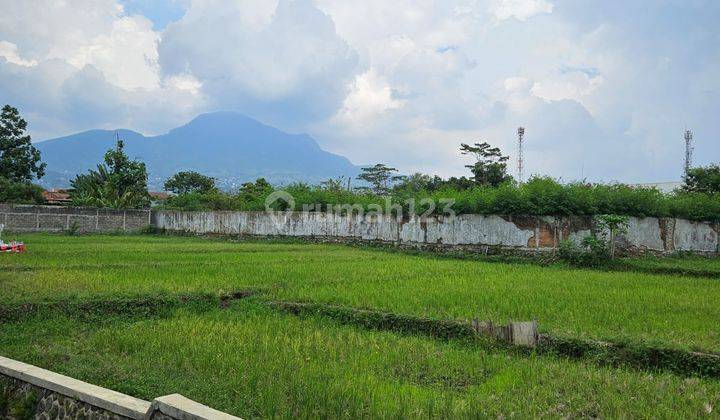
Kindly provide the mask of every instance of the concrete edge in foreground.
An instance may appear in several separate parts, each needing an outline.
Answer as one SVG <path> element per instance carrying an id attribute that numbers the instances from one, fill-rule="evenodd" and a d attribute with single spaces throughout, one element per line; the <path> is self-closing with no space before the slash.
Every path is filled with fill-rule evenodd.
<path id="1" fill-rule="evenodd" d="M 242 420 L 242 419 L 214 409 L 189 399 L 179 394 L 173 394 L 156 398 L 152 403 L 144 419 L 149 420 L 156 418 L 159 413 L 174 419 L 191 420 Z"/>
<path id="2" fill-rule="evenodd" d="M 79 416 L 87 418 L 142 419 L 209 420 L 242 420 L 239 418 L 216 410 L 177 394 L 156 398 L 152 403 L 125 394 L 88 383 L 57 373 L 15 360 L 0 356 L 0 386 L 5 389 L 4 393 L 10 398 L 14 397 L 27 401 L 30 396 L 36 399 L 34 416 L 42 418 L 43 414 L 58 418 L 72 418 L 78 416 L 78 411 L 83 411 Z M 0 418 L 5 413 L 0 412 Z"/>

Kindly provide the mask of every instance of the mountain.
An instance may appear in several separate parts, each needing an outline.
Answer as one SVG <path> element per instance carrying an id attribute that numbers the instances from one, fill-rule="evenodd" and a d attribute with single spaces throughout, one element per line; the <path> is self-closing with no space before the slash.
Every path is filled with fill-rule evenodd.
<path id="1" fill-rule="evenodd" d="M 46 175 L 39 183 L 47 187 L 67 187 L 75 175 L 96 167 L 102 161 L 104 153 L 115 145 L 117 135 L 124 141 L 126 154 L 146 163 L 149 174 L 149 183 L 152 190 L 161 190 L 165 179 L 182 170 L 194 170 L 216 178 L 220 187 L 233 188 L 262 176 L 273 184 L 284 184 L 295 181 L 316 183 L 332 177 L 347 176 L 355 177 L 359 171 L 347 158 L 324 151 L 318 145 L 315 139 L 305 134 L 289 134 L 261 123 L 247 116 L 233 112 L 215 112 L 200 115 L 188 123 L 161 135 L 148 137 L 132 130 L 92 130 L 35 143 L 47 165 Z"/>

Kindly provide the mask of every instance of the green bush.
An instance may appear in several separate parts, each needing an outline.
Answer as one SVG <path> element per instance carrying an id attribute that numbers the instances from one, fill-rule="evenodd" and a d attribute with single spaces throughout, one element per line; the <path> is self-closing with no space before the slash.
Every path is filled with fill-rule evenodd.
<path id="1" fill-rule="evenodd" d="M 29 204 L 42 204 L 46 202 L 42 194 L 44 190 L 40 186 L 27 182 L 13 182 L 0 176 L 0 203 Z"/>
<path id="2" fill-rule="evenodd" d="M 367 191 L 349 191 L 336 186 L 326 187 L 297 183 L 281 188 L 275 188 L 263 180 L 246 184 L 235 194 L 226 193 L 216 190 L 183 194 L 173 197 L 166 202 L 165 208 L 188 210 L 231 210 L 260 211 L 265 210 L 265 200 L 273 191 L 282 190 L 290 194 L 295 201 L 295 210 L 325 211 L 336 210 L 333 206 L 346 205 L 344 212 L 351 206 L 367 211 L 387 208 L 387 203 L 401 207 L 404 214 L 422 214 L 429 210 L 436 214 L 442 214 L 445 207 L 442 203 L 449 200 L 453 202 L 452 209 L 456 214 L 552 215 L 558 216 L 611 214 L 642 217 L 675 217 L 715 222 L 720 222 L 720 194 L 680 192 L 665 194 L 653 188 L 645 188 L 616 184 L 612 185 L 579 183 L 561 184 L 549 177 L 533 177 L 527 182 L 519 186 L 512 182 L 507 182 L 496 187 L 478 185 L 467 188 L 448 185 L 435 189 L 434 184 L 424 188 L 416 185 L 411 188 L 397 188 L 388 195 L 379 196 Z M 274 210 L 285 210 L 288 204 L 280 199 L 271 206 Z M 435 207 L 431 210 L 428 201 L 433 202 Z M 408 203 L 411 198 L 415 202 L 413 207 Z"/>
<path id="3" fill-rule="evenodd" d="M 591 235 L 584 238 L 580 245 L 570 239 L 561 241 L 558 248 L 558 257 L 562 260 L 573 266 L 582 267 L 600 267 L 607 264 L 610 259 L 610 251 L 607 243 L 593 235 Z"/>

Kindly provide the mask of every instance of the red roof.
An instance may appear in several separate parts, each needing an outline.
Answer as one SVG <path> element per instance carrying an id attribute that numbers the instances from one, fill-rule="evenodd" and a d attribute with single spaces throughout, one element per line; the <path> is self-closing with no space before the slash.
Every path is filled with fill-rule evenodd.
<path id="1" fill-rule="evenodd" d="M 54 189 L 49 191 L 43 191 L 43 198 L 50 203 L 67 203 L 71 202 L 70 195 L 66 191 L 58 189 Z"/>

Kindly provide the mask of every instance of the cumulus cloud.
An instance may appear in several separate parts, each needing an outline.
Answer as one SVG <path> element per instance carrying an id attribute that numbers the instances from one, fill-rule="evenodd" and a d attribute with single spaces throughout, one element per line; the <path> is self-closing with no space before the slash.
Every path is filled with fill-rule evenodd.
<path id="1" fill-rule="evenodd" d="M 24 59 L 19 55 L 17 45 L 7 41 L 0 41 L 0 56 L 10 63 L 22 66 L 29 67 L 37 65 L 37 60 L 28 60 Z"/>
<path id="2" fill-rule="evenodd" d="M 332 115 L 342 103 L 355 76 L 359 71 L 357 53 L 337 35 L 332 19 L 314 6 L 310 0 L 281 0 L 276 3 L 265 1 L 244 1 L 233 3 L 222 1 L 194 2 L 183 19 L 168 26 L 162 38 L 159 51 L 163 74 L 170 75 L 189 73 L 202 82 L 202 89 L 218 106 L 234 108 L 272 120 L 277 120 L 277 114 L 282 114 L 285 123 L 290 117 L 303 122 Z"/>
<path id="3" fill-rule="evenodd" d="M 699 164 L 718 154 L 718 145 L 701 141 L 719 130 L 720 61 L 716 25 L 720 4 L 706 0 L 681 5 L 630 0 L 618 8 L 608 8 L 602 0 L 409 0 L 351 2 L 335 0 L 182 0 L 170 19 L 157 23 L 163 12 L 129 0 L 0 1 L 0 90 L 4 101 L 20 106 L 37 139 L 95 127 L 127 127 L 153 134 L 178 125 L 198 113 L 222 108 L 238 110 L 289 131 L 309 131 L 326 149 L 344 154 L 357 163 L 388 162 L 404 171 L 419 170 L 454 176 L 465 172 L 457 147 L 460 142 L 483 140 L 499 145 L 512 156 L 515 151 L 515 131 L 518 125 L 526 126 L 529 171 L 573 179 L 584 175 L 607 180 L 654 181 L 678 178 L 682 128 L 689 125 L 696 133 Z M 668 24 L 674 19 L 693 22 L 693 26 L 681 28 Z"/>
<path id="4" fill-rule="evenodd" d="M 378 117 L 391 110 L 397 109 L 403 106 L 404 102 L 393 97 L 393 93 L 387 82 L 373 71 L 368 71 L 356 77 L 352 89 L 345 99 L 342 107 L 334 118 L 340 123 L 345 124 L 351 128 L 359 130 L 367 129 L 368 125 L 375 123 Z"/>
<path id="5" fill-rule="evenodd" d="M 601 85 L 604 79 L 599 75 L 592 76 L 582 71 L 567 71 L 534 83 L 531 90 L 534 95 L 545 100 L 559 100 L 568 99 L 582 102 L 583 97 L 592 93 L 597 87 Z"/>
<path id="6" fill-rule="evenodd" d="M 157 71 L 157 43 L 159 35 L 152 30 L 152 22 L 142 16 L 124 16 L 122 7 L 113 0 L 77 0 L 65 2 L 39 0 L 31 2 L 3 1 L 0 19 L 0 39 L 10 44 L 16 55 L 18 50 L 24 55 L 24 63 L 36 63 L 42 60 L 57 59 L 64 60 L 79 69 L 89 65 L 96 67 L 112 82 L 123 88 L 154 87 L 158 86 Z"/>
<path id="7" fill-rule="evenodd" d="M 606 10 L 598 0 L 581 6 L 571 1 L 433 2 L 402 4 L 402 12 L 371 1 L 366 13 L 362 7 L 347 10 L 328 0 L 327 10 L 338 23 L 338 32 L 351 40 L 350 45 L 363 45 L 362 57 L 380 77 L 384 78 L 395 98 L 403 100 L 403 107 L 379 114 L 362 136 L 344 132 L 341 125 L 321 134 L 327 145 L 365 160 L 389 160 L 403 168 L 416 167 L 418 161 L 447 175 L 462 171 L 453 152 L 458 142 L 477 138 L 496 143 L 513 156 L 515 127 L 524 124 L 537 152 L 527 159 L 534 172 L 574 179 L 585 175 L 592 179 L 648 181 L 678 178 L 680 165 L 673 164 L 683 123 L 704 131 L 715 125 L 708 113 L 719 106 L 709 92 L 718 92 L 718 82 L 705 77 L 720 65 L 719 51 L 713 47 L 711 15 L 718 16 L 718 7 L 703 2 L 692 7 L 658 6 L 642 13 L 610 12 L 592 15 L 588 10 Z M 656 34 L 658 23 L 674 12 L 698 23 L 690 32 Z M 446 51 L 466 58 L 473 65 L 445 66 L 437 62 Z M 456 28 L 441 42 L 427 35 L 440 33 L 453 21 Z M 627 11 L 646 10 L 645 2 L 628 2 Z M 423 145 L 438 152 L 432 157 L 412 139 L 423 139 Z M 678 98 L 692 108 L 678 107 Z M 513 25 L 497 25 L 501 21 L 516 21 Z M 400 153 L 395 142 L 407 145 Z M 544 14 L 546 19 L 533 19 Z"/>
<path id="8" fill-rule="evenodd" d="M 189 77 L 177 77 L 164 80 L 159 72 L 157 46 L 160 36 L 152 27 L 152 22 L 142 16 L 125 14 L 123 7 L 113 0 L 76 0 L 69 2 L 39 0 L 31 2 L 2 2 L 3 13 L 0 18 L 0 90 L 3 94 L 3 101 L 18 106 L 29 121 L 31 132 L 36 140 L 91 128 L 110 128 L 122 126 L 150 132 L 162 131 L 192 116 L 205 105 L 205 99 Z"/>
<path id="9" fill-rule="evenodd" d="M 0 16 L 0 39 L 14 43 L 28 59 L 40 60 L 54 58 L 67 59 L 75 54 L 81 48 L 89 44 L 90 40 L 104 33 L 122 13 L 122 7 L 113 0 L 85 0 L 63 1 L 45 0 L 23 1 L 1 0 L 0 4 L 3 12 Z"/>
<path id="10" fill-rule="evenodd" d="M 127 89 L 145 88 L 150 89 L 159 87 L 157 43 L 160 36 L 152 30 L 152 22 L 142 16 L 122 16 L 113 20 L 108 32 L 97 35 L 78 47 L 66 58 L 69 63 L 79 68 L 91 65 L 100 70 L 109 81 L 119 87 Z"/>

